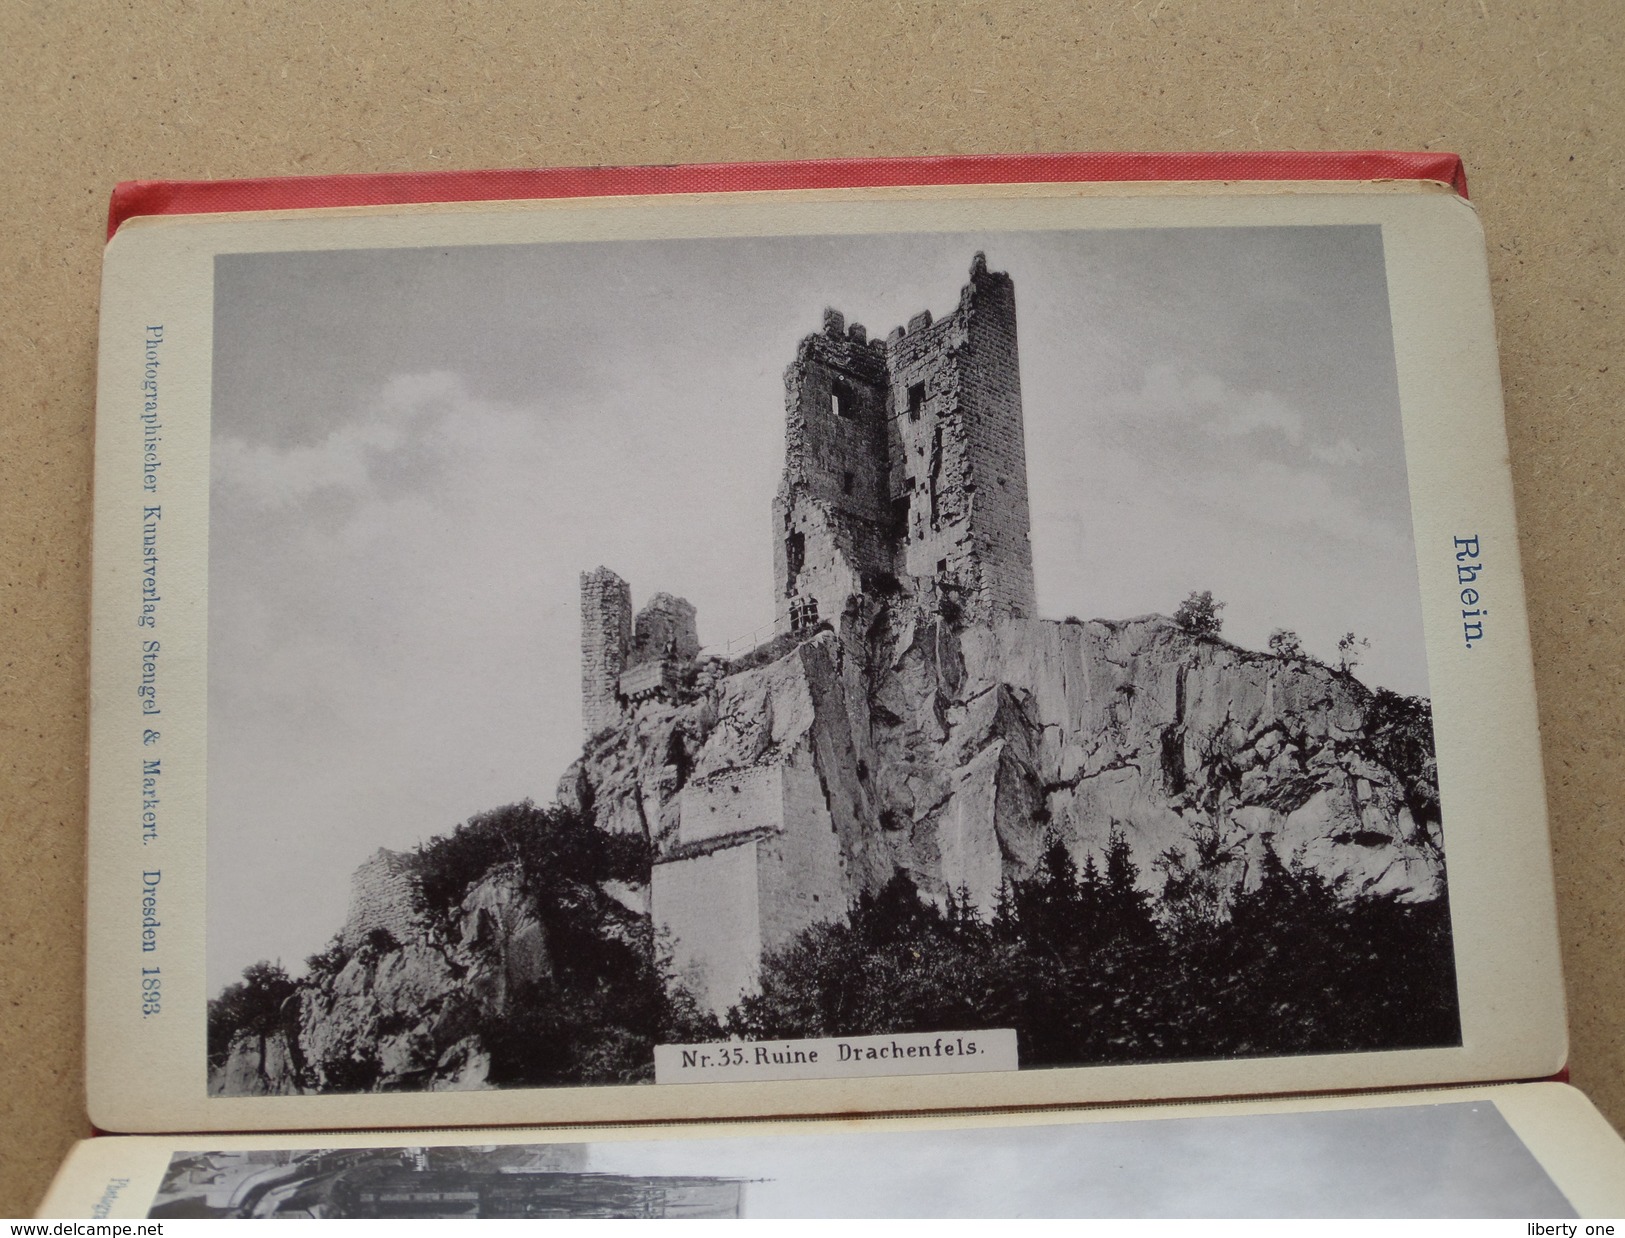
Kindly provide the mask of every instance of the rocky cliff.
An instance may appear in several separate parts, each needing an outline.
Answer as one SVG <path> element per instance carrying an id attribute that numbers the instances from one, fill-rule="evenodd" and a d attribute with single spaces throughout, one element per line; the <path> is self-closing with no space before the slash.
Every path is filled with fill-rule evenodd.
<path id="1" fill-rule="evenodd" d="M 389 870 L 388 901 L 376 882 L 358 880 L 347 924 L 296 982 L 270 964 L 257 964 L 209 1006 L 210 1093 L 240 1096 L 372 1090 L 448 1090 L 481 1088 L 534 1077 L 543 1082 L 630 1081 L 648 1074 L 652 1038 L 678 1034 L 662 994 L 647 923 L 648 846 L 640 839 L 610 838 L 579 817 L 525 803 L 489 812 L 407 854 L 374 856 L 357 877 Z"/>
<path id="2" fill-rule="evenodd" d="M 450 917 L 437 924 L 420 915 L 421 930 L 405 941 L 376 928 L 352 950 L 341 944 L 354 938 L 349 926 L 328 956 L 317 956 L 296 994 L 285 1002 L 275 1026 L 237 1031 L 226 1060 L 211 1071 L 210 1092 L 229 1095 L 271 1095 L 384 1088 L 464 1089 L 484 1087 L 491 1063 L 474 1027 L 505 1013 L 516 990 L 547 976 L 552 968 L 544 929 L 531 908 L 518 867 L 504 863 L 474 883 Z"/>
<path id="3" fill-rule="evenodd" d="M 1444 895 L 1443 855 L 1427 703 L 1372 692 L 1350 675 L 1307 658 L 1248 652 L 1155 615 L 1121 622 L 1009 620 L 965 627 L 937 608 L 897 599 L 808 634 L 784 638 L 731 666 L 706 662 L 675 693 L 641 702 L 591 739 L 562 782 L 554 815 L 526 805 L 489 815 L 412 857 L 376 856 L 359 873 L 350 924 L 266 1015 L 240 1022 L 211 1069 L 211 1092 L 235 1095 L 396 1088 L 481 1088 L 504 1081 L 492 1053 L 576 1053 L 557 1026 L 565 1014 L 599 1019 L 582 1042 L 605 1041 L 598 995 L 606 984 L 659 986 L 660 967 L 716 1016 L 755 990 L 763 958 L 905 872 L 925 899 L 992 911 L 1004 888 L 1031 876 L 1047 844 L 1059 837 L 1078 863 L 1103 862 L 1113 836 L 1126 840 L 1144 889 L 1201 869 L 1213 889 L 1235 893 L 1258 885 L 1267 852 L 1319 875 L 1344 897 L 1386 896 L 1401 903 L 1429 903 Z M 628 1062 L 672 1030 L 657 1020 L 617 1034 Z M 586 1063 L 581 1077 L 635 1077 L 625 1064 Z M 621 952 L 581 975 L 579 956 L 607 945 Z M 618 847 L 629 857 L 609 864 L 598 853 Z"/>
<path id="4" fill-rule="evenodd" d="M 939 905 L 960 892 L 986 914 L 1004 883 L 1028 876 L 1049 835 L 1059 834 L 1079 863 L 1103 857 L 1113 832 L 1127 838 L 1144 887 L 1159 891 L 1167 875 L 1206 865 L 1224 889 L 1256 886 L 1266 848 L 1324 877 L 1344 894 L 1431 901 L 1444 891 L 1443 856 L 1427 704 L 1370 691 L 1351 675 L 1304 657 L 1249 652 L 1156 615 L 1114 623 L 1012 619 L 963 627 L 932 608 L 900 602 L 857 615 L 730 673 L 707 667 L 683 698 L 642 704 L 593 740 L 559 787 L 561 798 L 594 815 L 601 829 L 645 834 L 654 844 L 653 912 L 672 942 L 679 975 L 718 1013 L 751 989 L 755 962 L 818 920 L 839 918 L 859 892 L 875 890 L 900 869 Z"/>
<path id="5" fill-rule="evenodd" d="M 798 748 L 809 755 L 838 816 L 853 818 L 852 858 L 869 882 L 905 868 L 923 891 L 943 896 L 963 882 L 986 908 L 1002 876 L 1024 876 L 1048 831 L 1058 830 L 1079 858 L 1103 855 L 1109 829 L 1125 832 L 1148 888 L 1171 853 L 1189 855 L 1193 837 L 1214 833 L 1244 882 L 1268 843 L 1353 893 L 1432 899 L 1443 890 L 1443 857 L 1430 739 L 1409 763 L 1395 761 L 1384 729 L 1402 724 L 1373 708 L 1378 697 L 1353 677 L 1307 658 L 1274 656 L 1192 636 L 1161 615 L 1119 622 L 1015 621 L 960 631 L 939 617 L 914 612 L 884 641 L 859 646 L 828 629 L 764 666 L 705 684 L 682 704 L 654 703 L 596 737 L 559 786 L 561 798 L 594 812 L 601 829 L 647 833 L 664 857 L 679 853 L 683 807 L 696 804 L 695 789 L 747 784 L 753 772 L 782 766 Z"/>

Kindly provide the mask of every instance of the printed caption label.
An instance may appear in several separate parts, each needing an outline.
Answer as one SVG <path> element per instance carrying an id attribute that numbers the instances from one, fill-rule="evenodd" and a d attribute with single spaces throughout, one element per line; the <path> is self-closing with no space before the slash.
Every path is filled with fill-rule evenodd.
<path id="1" fill-rule="evenodd" d="M 1018 1070 L 1017 1039 L 1014 1028 L 959 1032 L 921 1033 L 754 1042 L 728 1041 L 686 1045 L 656 1045 L 655 1073 L 658 1084 L 716 1083 L 883 1076 L 955 1074 Z"/>

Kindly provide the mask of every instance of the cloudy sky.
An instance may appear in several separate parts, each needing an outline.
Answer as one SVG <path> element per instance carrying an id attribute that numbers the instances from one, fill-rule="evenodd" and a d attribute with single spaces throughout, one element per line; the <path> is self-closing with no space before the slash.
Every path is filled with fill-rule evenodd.
<path id="1" fill-rule="evenodd" d="M 1379 230 L 1301 227 L 589 243 L 224 256 L 217 263 L 210 576 L 209 979 L 213 990 L 262 957 L 296 967 L 343 923 L 350 872 L 380 845 L 404 849 L 485 809 L 527 797 L 545 801 L 580 745 L 578 573 L 604 563 L 630 581 L 636 606 L 661 589 L 696 603 L 702 642 L 721 645 L 773 620 L 769 507 L 782 464 L 783 369 L 828 304 L 881 335 L 922 308 L 950 312 L 976 249 L 1015 279 L 1039 606 L 1046 617 L 1119 617 L 1172 610 L 1194 589 L 1225 600 L 1225 636 L 1261 649 L 1274 627 L 1294 628 L 1310 651 L 1331 660 L 1343 631 L 1367 636 L 1366 682 L 1424 695 L 1428 687 Z"/>

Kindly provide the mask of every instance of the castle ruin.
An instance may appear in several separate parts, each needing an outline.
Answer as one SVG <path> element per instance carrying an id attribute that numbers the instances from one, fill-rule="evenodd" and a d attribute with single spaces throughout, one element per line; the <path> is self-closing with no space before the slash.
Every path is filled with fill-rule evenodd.
<path id="1" fill-rule="evenodd" d="M 375 933 L 382 931 L 399 943 L 414 942 L 423 930 L 421 885 L 410 855 L 380 848 L 352 874 L 348 917 L 340 938 L 347 953 L 353 954 Z"/>
<path id="2" fill-rule="evenodd" d="M 629 706 L 652 698 L 669 696 L 677 689 L 686 670 L 694 665 L 699 653 L 696 609 L 686 599 L 657 592 L 633 619 L 630 585 L 605 566 L 581 574 L 582 672 L 582 706 L 584 730 L 589 737 L 620 720 Z"/>
<path id="3" fill-rule="evenodd" d="M 883 885 L 897 864 L 883 836 L 892 817 L 857 750 L 870 742 L 867 717 L 850 703 L 863 699 L 862 664 L 844 655 L 883 609 L 919 608 L 969 626 L 1032 618 L 1036 611 L 1013 283 L 976 254 L 955 310 L 938 320 L 925 310 L 880 340 L 828 309 L 821 330 L 803 339 L 785 375 L 785 469 L 772 509 L 776 641 L 836 631 L 836 642 L 809 640 L 748 674 L 723 673 L 715 703 L 739 749 L 713 742 L 695 770 L 668 768 L 656 792 L 636 791 L 634 821 L 599 814 L 601 828 L 646 830 L 657 848 L 649 899 L 656 925 L 669 937 L 677 971 L 705 1005 L 720 1012 L 753 988 L 761 958 L 820 920 L 840 917 L 860 892 Z M 660 593 L 633 619 L 629 585 L 604 566 L 581 576 L 583 723 L 589 736 L 637 714 L 644 701 L 676 701 L 699 653 L 693 606 Z M 991 896 L 999 872 L 959 872 L 956 854 L 998 854 L 956 835 L 942 842 L 955 876 Z"/>
<path id="4" fill-rule="evenodd" d="M 800 634 L 862 608 L 864 597 L 905 592 L 951 607 L 969 624 L 1036 615 L 1013 282 L 977 253 L 955 311 L 938 320 L 926 309 L 881 340 L 833 309 L 825 309 L 823 330 L 803 339 L 785 375 L 785 469 L 773 507 L 776 630 Z M 605 566 L 581 575 L 583 726 L 589 736 L 617 722 L 637 701 L 670 696 L 699 655 L 695 609 L 688 601 L 661 592 L 633 619 L 629 584 Z"/>
<path id="5" fill-rule="evenodd" d="M 1305 656 L 1252 653 L 1157 614 L 1124 620 L 1046 620 L 1036 616 L 1013 284 L 977 254 L 955 310 L 938 321 L 925 312 L 878 341 L 831 309 L 787 367 L 785 472 L 772 506 L 774 635 L 739 658 L 701 657 L 694 606 L 660 592 L 634 613 L 630 585 L 604 566 L 581 575 L 583 752 L 558 785 L 559 804 L 606 833 L 648 840 L 649 882 L 605 881 L 562 897 L 613 902 L 654 930 L 656 960 L 707 1012 L 724 1017 L 801 943 L 819 951 L 817 926 L 837 923 L 899 876 L 936 907 L 990 919 L 1014 882 L 1028 880 L 1057 839 L 1083 871 L 1124 839 L 1142 886 L 1197 870 L 1215 889 L 1255 889 L 1272 856 L 1316 872 L 1330 889 L 1413 904 L 1445 897 L 1436 764 L 1411 719 L 1380 721 L 1404 743 L 1375 742 L 1373 694 L 1352 676 Z M 227 1061 L 210 1066 L 210 1094 L 289 1094 L 311 1089 L 303 1063 L 316 1063 L 318 1090 L 339 1090 L 365 1060 L 375 1061 L 379 1087 L 492 1087 L 492 1050 L 471 1028 L 515 1011 L 514 998 L 555 972 L 549 921 L 523 866 L 505 857 L 467 884 L 457 908 L 425 908 L 423 856 L 378 851 L 353 875 L 342 971 L 315 968 L 301 984 L 297 1033 L 238 1028 Z"/>
<path id="6" fill-rule="evenodd" d="M 786 465 L 773 510 L 776 595 L 793 631 L 840 618 L 852 599 L 885 591 L 938 592 L 961 608 L 966 622 L 986 623 L 1000 616 L 1031 617 L 1036 610 L 1013 284 L 1007 273 L 991 272 L 978 252 L 954 312 L 937 321 L 925 310 L 881 340 L 870 340 L 861 324 L 847 327 L 840 312 L 826 309 L 823 332 L 805 337 L 786 375 Z"/>

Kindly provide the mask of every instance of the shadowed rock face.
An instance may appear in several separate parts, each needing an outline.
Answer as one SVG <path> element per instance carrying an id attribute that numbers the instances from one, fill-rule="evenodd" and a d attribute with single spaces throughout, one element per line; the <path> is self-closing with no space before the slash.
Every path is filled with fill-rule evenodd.
<path id="1" fill-rule="evenodd" d="M 235 1096 L 290 1095 L 301 1093 L 300 1073 L 288 1033 L 280 1031 L 265 1035 L 244 1031 L 234 1037 L 226 1064 L 210 1072 L 209 1086 L 210 1094 Z"/>
<path id="2" fill-rule="evenodd" d="M 210 1072 L 210 1094 L 235 1096 L 394 1089 L 464 1090 L 485 1087 L 490 1061 L 473 1028 L 483 1019 L 502 1016 L 521 987 L 552 972 L 545 931 L 530 908 L 518 871 L 501 865 L 471 886 L 449 923 L 449 932 L 431 932 L 426 923 L 410 938 L 360 946 L 333 974 L 307 977 L 283 1013 L 283 1028 L 266 1034 L 238 1032 L 225 1062 Z M 355 906 L 343 937 L 358 940 Z"/>
<path id="3" fill-rule="evenodd" d="M 1079 862 L 1102 859 L 1114 829 L 1127 837 L 1144 887 L 1159 890 L 1168 864 L 1193 864 L 1201 841 L 1232 884 L 1255 885 L 1266 847 L 1323 875 L 1348 897 L 1374 893 L 1419 902 L 1443 893 L 1443 859 L 1428 726 L 1423 752 L 1402 762 L 1374 730 L 1381 722 L 1374 694 L 1352 677 L 1307 659 L 1250 652 L 1191 635 L 1163 616 L 1083 623 L 1012 618 L 964 629 L 908 602 L 846 618 L 766 664 L 700 683 L 684 702 L 650 704 L 598 739 L 560 785 L 562 798 L 594 812 L 601 829 L 644 831 L 656 845 L 653 915 L 672 939 L 679 972 L 711 1008 L 721 1009 L 752 987 L 754 962 L 818 920 L 840 917 L 856 896 L 905 869 L 925 895 L 941 902 L 962 888 L 984 913 L 993 907 L 1001 881 L 1028 876 L 1049 831 L 1059 832 Z"/>

